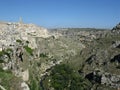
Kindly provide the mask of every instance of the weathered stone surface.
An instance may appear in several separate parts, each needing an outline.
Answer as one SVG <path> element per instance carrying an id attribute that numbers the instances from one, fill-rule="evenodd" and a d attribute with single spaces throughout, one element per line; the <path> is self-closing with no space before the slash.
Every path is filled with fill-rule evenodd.
<path id="1" fill-rule="evenodd" d="M 21 90 L 30 90 L 29 86 L 24 82 L 22 82 L 21 85 Z"/>
<path id="2" fill-rule="evenodd" d="M 3 22 L 5 23 L 0 23 L 0 48 L 2 51 L 2 45 L 8 46 L 10 45 L 14 45 L 14 43 L 15 43 L 17 39 L 21 39 L 26 41 L 30 41 L 30 43 L 29 43 L 32 48 L 36 48 L 36 44 L 34 38 L 37 37 L 41 37 L 46 38 L 50 36 L 49 32 L 45 28 L 37 26 L 33 24 L 16 23 L 7 22 Z"/>
<path id="3" fill-rule="evenodd" d="M 115 34 L 120 34 L 120 23 L 118 24 L 114 27 L 113 28 L 111 32 Z"/>
<path id="4" fill-rule="evenodd" d="M 29 70 L 28 69 L 22 72 L 22 77 L 23 81 L 28 81 L 29 79 Z"/>
<path id="5" fill-rule="evenodd" d="M 116 75 L 108 73 L 104 73 L 102 76 L 101 80 L 101 84 L 105 84 L 105 85 L 117 88 L 120 88 L 120 75 Z"/>
<path id="6" fill-rule="evenodd" d="M 113 48 L 120 48 L 120 41 L 114 41 L 112 45 Z"/>

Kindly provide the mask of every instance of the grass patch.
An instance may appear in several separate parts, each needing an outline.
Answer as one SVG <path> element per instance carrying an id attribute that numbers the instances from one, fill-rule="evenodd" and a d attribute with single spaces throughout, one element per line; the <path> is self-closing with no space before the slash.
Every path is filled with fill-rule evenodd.
<path id="1" fill-rule="evenodd" d="M 5 89 L 9 90 L 10 88 L 11 83 L 9 82 L 12 80 L 13 76 L 11 72 L 9 71 L 3 71 L 0 67 L 0 78 L 1 82 L 0 82 L 3 87 L 5 87 Z"/>

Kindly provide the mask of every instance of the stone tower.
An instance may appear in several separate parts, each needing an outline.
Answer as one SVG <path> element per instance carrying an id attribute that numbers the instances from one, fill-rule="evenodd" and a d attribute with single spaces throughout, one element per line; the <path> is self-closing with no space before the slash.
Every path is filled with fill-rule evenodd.
<path id="1" fill-rule="evenodd" d="M 22 17 L 19 18 L 19 23 L 22 24 L 23 22 Z"/>

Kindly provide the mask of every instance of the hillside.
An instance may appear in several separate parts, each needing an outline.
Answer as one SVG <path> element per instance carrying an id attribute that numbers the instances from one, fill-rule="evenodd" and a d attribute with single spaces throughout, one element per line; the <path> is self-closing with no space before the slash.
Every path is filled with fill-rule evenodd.
<path id="1" fill-rule="evenodd" d="M 120 67 L 120 36 L 118 32 L 120 31 L 119 24 L 113 28 L 113 30 L 98 29 L 88 28 L 84 29 L 76 28 L 61 29 L 57 30 L 58 29 L 48 31 L 48 30 L 42 27 L 37 26 L 33 24 L 16 23 L 6 22 L 0 24 L 0 44 L 1 48 L 0 55 L 0 88 L 3 90 L 102 90 L 100 89 L 107 90 L 119 90 L 120 86 L 120 71 L 119 73 Z"/>

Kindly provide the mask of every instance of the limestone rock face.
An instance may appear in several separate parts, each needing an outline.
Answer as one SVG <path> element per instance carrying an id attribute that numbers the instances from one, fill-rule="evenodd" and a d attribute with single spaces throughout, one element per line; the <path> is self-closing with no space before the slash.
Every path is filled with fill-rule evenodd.
<path id="1" fill-rule="evenodd" d="M 29 86 L 24 82 L 22 82 L 21 85 L 22 90 L 30 90 Z"/>
<path id="2" fill-rule="evenodd" d="M 48 30 L 42 27 L 38 26 L 37 26 L 33 24 L 16 23 L 6 22 L 1 22 L 0 25 L 0 50 L 2 47 L 2 45 L 8 46 L 10 45 L 14 45 L 14 44 L 16 41 L 18 39 L 26 41 L 30 41 L 30 43 L 29 43 L 31 47 L 32 48 L 36 48 L 35 39 L 35 37 L 39 37 L 46 38 L 50 36 L 48 31 L 46 31 Z"/>
<path id="3" fill-rule="evenodd" d="M 101 80 L 101 84 L 112 85 L 110 86 L 115 87 L 119 88 L 120 84 L 119 82 L 120 80 L 120 75 L 116 75 L 108 73 L 104 73 L 106 74 L 103 74 Z"/>
<path id="4" fill-rule="evenodd" d="M 28 69 L 23 72 L 22 73 L 22 77 L 23 81 L 28 81 L 29 79 L 29 70 Z"/>
<path id="5" fill-rule="evenodd" d="M 120 34 L 120 23 L 118 24 L 114 27 L 113 26 L 112 33 L 119 34 Z"/>
<path id="6" fill-rule="evenodd" d="M 120 41 L 114 41 L 112 45 L 113 48 L 120 48 Z"/>

